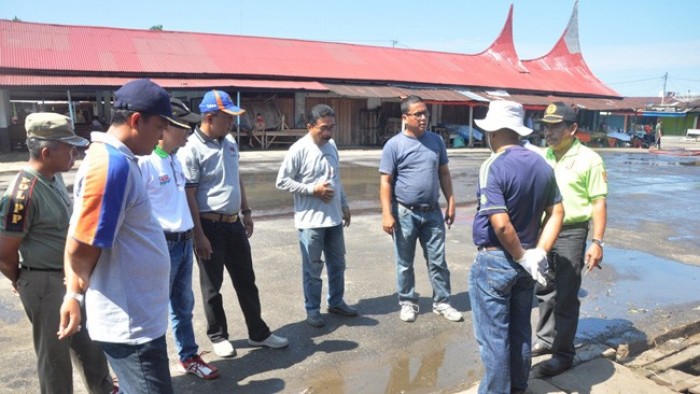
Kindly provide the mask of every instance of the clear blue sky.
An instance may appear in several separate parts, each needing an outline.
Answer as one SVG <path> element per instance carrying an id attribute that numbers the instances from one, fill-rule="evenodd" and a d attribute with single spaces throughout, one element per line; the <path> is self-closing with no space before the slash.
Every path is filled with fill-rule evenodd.
<path id="1" fill-rule="evenodd" d="M 390 1 L 386 0 L 323 1 L 293 0 L 266 1 L 262 0 L 153 1 L 149 0 L 96 1 L 74 0 L 0 0 L 0 18 L 11 19 L 15 16 L 24 21 L 33 22 L 149 29 L 152 25 L 163 25 L 164 30 L 187 31 L 329 41 L 443 51 L 470 54 L 484 51 L 496 37 L 502 28 L 511 0 Z M 625 96 L 658 96 L 663 87 L 663 74 L 668 72 L 667 90 L 686 96 L 689 92 L 700 93 L 700 0 L 579 0 L 579 35 L 583 54 L 589 66 L 599 78 Z M 523 60 L 538 57 L 547 53 L 559 38 L 568 21 L 574 4 L 573 0 L 514 0 L 514 37 L 516 49 Z"/>

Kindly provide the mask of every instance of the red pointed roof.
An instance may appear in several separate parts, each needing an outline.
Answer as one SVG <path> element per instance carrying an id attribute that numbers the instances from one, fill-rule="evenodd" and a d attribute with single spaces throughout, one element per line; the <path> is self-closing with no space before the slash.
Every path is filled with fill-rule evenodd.
<path id="1" fill-rule="evenodd" d="M 0 20 L 0 74 L 62 76 L 137 77 L 194 79 L 267 80 L 426 85 L 437 87 L 469 87 L 590 96 L 619 96 L 594 77 L 578 52 L 570 56 L 555 47 L 550 56 L 521 63 L 512 42 L 512 6 L 502 32 L 488 50 L 476 55 L 471 55 L 312 41 L 200 33 L 125 29 L 31 23 Z M 563 70 L 559 66 L 572 66 L 573 70 Z"/>
<path id="2" fill-rule="evenodd" d="M 578 31 L 578 1 L 576 1 L 568 24 L 562 35 L 549 53 L 539 58 L 528 60 L 523 60 L 523 65 L 537 78 L 547 79 L 550 87 L 559 92 L 563 91 L 568 87 L 572 88 L 572 94 L 586 86 L 591 90 L 599 92 L 603 95 L 620 97 L 617 92 L 607 86 L 595 76 L 586 63 L 581 52 Z"/>
<path id="3" fill-rule="evenodd" d="M 513 5 L 511 4 L 505 24 L 501 32 L 488 49 L 478 55 L 483 58 L 489 58 L 497 62 L 506 62 L 512 66 L 519 72 L 529 72 L 523 65 L 518 56 L 514 45 L 513 34 L 513 24 L 512 20 L 513 16 Z"/>

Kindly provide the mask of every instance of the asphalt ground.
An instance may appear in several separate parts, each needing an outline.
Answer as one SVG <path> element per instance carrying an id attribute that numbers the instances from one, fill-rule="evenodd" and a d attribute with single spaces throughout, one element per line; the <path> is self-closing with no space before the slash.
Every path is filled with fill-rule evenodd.
<path id="1" fill-rule="evenodd" d="M 379 150 L 341 150 L 341 163 L 344 167 L 369 169 L 343 180 L 349 192 L 354 213 L 351 226 L 346 230 L 347 262 L 346 301 L 358 308 L 361 316 L 352 319 L 323 313 L 328 324 L 321 329 L 305 324 L 299 252 L 291 214 L 291 197 L 272 194 L 266 187 L 253 185 L 259 180 L 269 179 L 271 169 L 276 171 L 284 152 L 242 152 L 241 172 L 245 175 L 256 222 L 251 244 L 264 318 L 275 333 L 290 338 L 290 347 L 281 350 L 259 349 L 248 346 L 246 331 L 230 280 L 226 280 L 222 290 L 228 318 L 231 339 L 239 354 L 231 359 L 221 359 L 211 352 L 202 356 L 220 369 L 220 377 L 213 381 L 205 381 L 173 371 L 173 384 L 177 393 L 287 393 L 400 393 L 460 392 L 472 386 L 484 374 L 473 335 L 467 284 L 468 272 L 476 250 L 471 241 L 471 222 L 473 215 L 474 182 L 479 165 L 489 154 L 483 149 L 450 150 L 450 164 L 458 202 L 457 221 L 447 233 L 447 254 L 452 276 L 453 306 L 465 313 L 465 322 L 454 323 L 431 313 L 431 291 L 419 250 L 416 261 L 416 279 L 421 311 L 416 323 L 403 323 L 398 317 L 392 242 L 381 230 L 378 203 L 378 177 L 360 182 L 354 177 L 375 176 L 379 157 Z M 675 278 L 684 285 L 661 290 L 656 305 L 641 307 L 633 303 L 646 291 L 643 286 L 628 294 L 619 294 L 616 287 L 629 273 L 614 261 L 604 261 L 604 269 L 586 278 L 583 299 L 582 319 L 603 324 L 601 329 L 580 337 L 585 342 L 602 343 L 614 336 L 635 335 L 644 338 L 653 338 L 677 326 L 700 320 L 697 291 L 697 269 L 700 243 L 678 230 L 698 219 L 686 215 L 688 223 L 678 223 L 639 208 L 629 199 L 645 197 L 657 202 L 658 211 L 682 209 L 693 201 L 688 198 L 679 202 L 683 207 L 663 205 L 668 192 L 653 189 L 639 192 L 641 197 L 629 191 L 623 196 L 610 195 L 609 206 L 626 214 L 623 219 L 611 211 L 606 236 L 606 250 L 631 264 L 657 258 L 666 263 L 689 268 Z M 18 298 L 11 294 L 9 281 L 0 280 L 0 344 L 5 351 L 0 361 L 0 393 L 38 393 L 35 360 L 30 336 L 31 329 Z M 657 160 L 644 151 L 628 149 L 602 149 L 602 153 L 617 163 Z M 198 283 L 195 279 L 195 333 L 201 351 L 210 351 L 200 300 Z M 700 170 L 696 164 L 684 167 L 683 192 L 696 196 L 700 186 Z M 1 156 L 0 189 L 5 189 L 6 180 L 25 158 L 20 155 L 19 162 Z M 168 349 L 173 368 L 177 359 L 171 335 L 167 333 Z M 84 392 L 82 384 L 76 381 L 76 393 Z M 619 183 L 626 180 L 625 174 L 619 174 Z M 663 166 L 673 174 L 672 166 Z M 608 167 L 609 172 L 622 171 Z"/>

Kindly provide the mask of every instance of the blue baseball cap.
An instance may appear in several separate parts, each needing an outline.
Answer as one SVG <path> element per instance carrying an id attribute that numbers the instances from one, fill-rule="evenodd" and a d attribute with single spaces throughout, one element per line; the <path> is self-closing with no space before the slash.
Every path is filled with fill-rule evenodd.
<path id="1" fill-rule="evenodd" d="M 217 90 L 211 90 L 205 94 L 199 106 L 200 112 L 201 114 L 214 111 L 222 111 L 232 115 L 240 115 L 246 112 L 234 104 L 229 94 L 223 91 Z"/>
<path id="2" fill-rule="evenodd" d="M 174 120 L 170 100 L 168 93 L 160 86 L 148 79 L 140 79 L 128 82 L 115 92 L 114 108 L 120 110 L 126 110 L 149 114 L 158 115 L 164 118 L 176 126 L 184 128 L 189 128 L 187 124 Z"/>

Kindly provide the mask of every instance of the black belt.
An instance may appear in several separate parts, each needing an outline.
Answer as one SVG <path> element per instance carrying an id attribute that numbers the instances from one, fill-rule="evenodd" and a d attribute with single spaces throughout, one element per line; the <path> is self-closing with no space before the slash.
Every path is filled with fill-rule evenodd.
<path id="1" fill-rule="evenodd" d="M 587 221 L 583 222 L 564 225 L 562 225 L 562 229 L 567 229 L 584 228 L 588 228 L 589 226 L 589 222 Z"/>
<path id="2" fill-rule="evenodd" d="M 192 238 L 193 236 L 193 230 L 192 229 L 182 232 L 164 232 L 166 240 L 178 242 L 188 240 Z"/>
<path id="3" fill-rule="evenodd" d="M 404 204 L 399 202 L 398 204 L 412 211 L 423 212 L 428 212 L 433 210 L 437 208 L 437 204 L 418 204 L 412 205 Z"/>
<path id="4" fill-rule="evenodd" d="M 29 271 L 46 272 L 63 272 L 63 268 L 37 268 L 25 266 L 20 264 L 18 268 Z"/>

